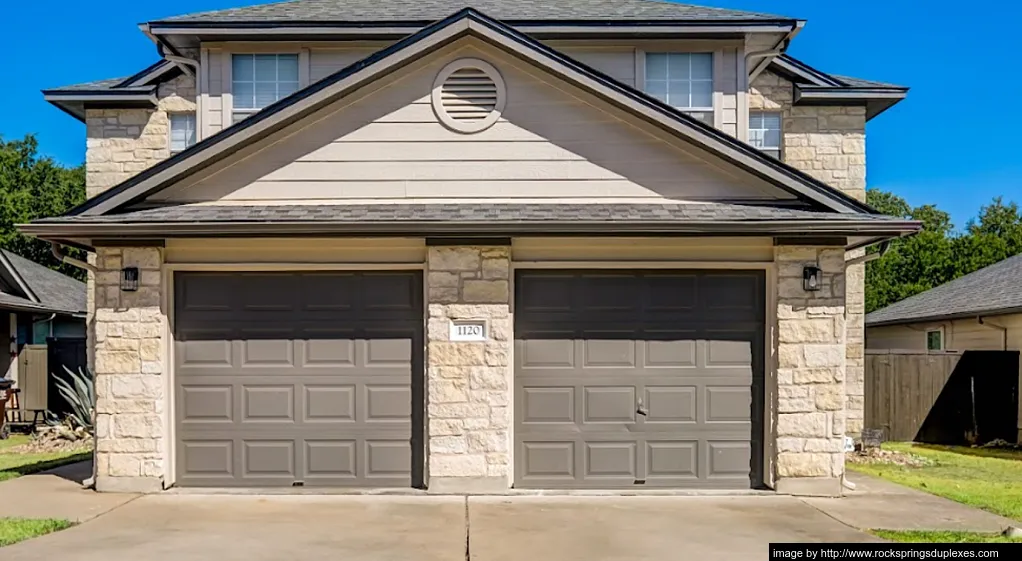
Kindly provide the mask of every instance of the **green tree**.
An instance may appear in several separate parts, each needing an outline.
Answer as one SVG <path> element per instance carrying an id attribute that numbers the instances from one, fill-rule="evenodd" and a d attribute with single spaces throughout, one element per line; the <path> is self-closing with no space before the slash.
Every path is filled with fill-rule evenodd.
<path id="1" fill-rule="evenodd" d="M 59 262 L 52 256 L 49 243 L 24 236 L 17 230 L 16 225 L 41 218 L 63 214 L 85 200 L 85 172 L 83 166 L 68 168 L 60 165 L 50 158 L 38 156 L 38 144 L 34 136 L 28 134 L 24 139 L 7 141 L 0 136 L 0 247 L 79 279 L 84 279 L 84 271 Z"/>
<path id="2" fill-rule="evenodd" d="M 968 223 L 964 231 L 956 233 L 949 214 L 932 205 L 925 205 L 913 208 L 903 199 L 891 193 L 873 189 L 867 192 L 867 202 L 885 214 L 918 220 L 923 223 L 923 230 L 917 235 L 893 241 L 887 255 L 866 265 L 866 312 L 881 308 L 1022 252 L 1022 213 L 1016 203 L 1006 203 L 999 197 L 981 209 L 978 217 Z"/>

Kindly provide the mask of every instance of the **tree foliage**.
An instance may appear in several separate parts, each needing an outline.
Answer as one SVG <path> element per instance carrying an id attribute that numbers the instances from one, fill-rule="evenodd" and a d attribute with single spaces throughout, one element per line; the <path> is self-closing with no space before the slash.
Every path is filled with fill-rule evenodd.
<path id="1" fill-rule="evenodd" d="M 74 267 L 58 262 L 51 253 L 49 243 L 24 236 L 15 226 L 40 218 L 63 214 L 85 200 L 85 173 L 84 166 L 70 168 L 62 166 L 50 158 L 38 156 L 38 144 L 34 136 L 28 135 L 20 140 L 6 140 L 0 136 L 0 247 L 79 279 L 84 279 L 84 272 Z"/>
<path id="2" fill-rule="evenodd" d="M 923 231 L 912 237 L 895 240 L 885 256 L 869 263 L 866 270 L 866 311 L 870 312 L 932 288 L 1022 252 L 1022 213 L 1017 203 L 1007 203 L 999 196 L 983 207 L 977 217 L 970 221 L 962 231 L 955 231 L 949 214 L 933 205 L 912 207 L 902 198 L 891 193 L 873 189 L 867 192 L 867 202 L 885 214 L 918 220 L 923 223 Z"/>

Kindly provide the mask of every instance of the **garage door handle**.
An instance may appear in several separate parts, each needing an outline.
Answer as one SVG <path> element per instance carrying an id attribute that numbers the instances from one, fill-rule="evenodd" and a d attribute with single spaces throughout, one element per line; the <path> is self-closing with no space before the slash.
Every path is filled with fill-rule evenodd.
<path id="1" fill-rule="evenodd" d="M 636 413 L 643 416 L 647 416 L 648 414 L 648 410 L 643 404 L 642 400 L 641 399 L 638 401 Z"/>

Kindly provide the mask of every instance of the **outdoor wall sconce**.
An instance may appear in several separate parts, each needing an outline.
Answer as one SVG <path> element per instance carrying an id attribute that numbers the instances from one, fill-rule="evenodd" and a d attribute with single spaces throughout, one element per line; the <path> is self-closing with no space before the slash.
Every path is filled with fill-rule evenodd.
<path id="1" fill-rule="evenodd" d="M 822 272 L 820 268 L 816 266 L 805 266 L 803 270 L 803 287 L 805 291 L 816 291 L 820 290 L 822 282 Z"/>
<path id="2" fill-rule="evenodd" d="M 136 267 L 124 267 L 121 272 L 121 281 L 120 286 L 122 291 L 129 292 L 137 291 L 139 286 L 139 269 Z"/>

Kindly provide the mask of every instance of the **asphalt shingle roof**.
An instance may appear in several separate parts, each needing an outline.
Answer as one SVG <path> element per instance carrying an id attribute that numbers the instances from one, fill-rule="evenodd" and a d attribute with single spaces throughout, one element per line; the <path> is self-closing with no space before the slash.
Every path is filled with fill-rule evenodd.
<path id="1" fill-rule="evenodd" d="M 86 284 L 6 250 L 1 250 L 17 273 L 40 300 L 40 304 L 35 304 L 27 300 L 24 302 L 52 310 L 73 313 L 85 313 L 87 309 L 86 298 Z M 4 295 L 3 297 L 23 299 L 10 295 Z"/>
<path id="2" fill-rule="evenodd" d="M 284 222 L 358 223 L 363 222 L 556 222 L 579 221 L 631 222 L 738 221 L 816 220 L 891 220 L 886 216 L 851 213 L 827 213 L 775 207 L 762 207 L 719 203 L 607 204 L 598 203 L 560 204 L 543 203 L 535 204 L 436 204 L 284 205 L 280 206 L 218 205 L 185 205 L 141 210 L 119 214 L 67 216 L 40 220 L 35 223 L 69 223 L 80 224 L 137 223 Z"/>
<path id="3" fill-rule="evenodd" d="M 429 21 L 440 20 L 466 7 L 472 7 L 494 18 L 512 21 L 537 20 L 565 20 L 582 21 L 605 20 L 662 20 L 666 21 L 699 20 L 725 21 L 730 20 L 777 20 L 790 18 L 760 13 L 685 4 L 657 0 L 373 0 L 291 0 L 291 1 L 181 15 L 158 20 L 162 22 L 221 22 L 320 21 L 346 22 Z"/>
<path id="4" fill-rule="evenodd" d="M 111 89 L 125 80 L 126 76 L 119 78 L 115 78 L 99 80 L 63 86 L 51 89 L 63 91 L 90 91 Z"/>
<path id="5" fill-rule="evenodd" d="M 830 74 L 830 76 L 850 87 L 873 88 L 905 89 L 905 86 L 889 83 L 845 76 L 841 75 Z"/>
<path id="6" fill-rule="evenodd" d="M 969 274 L 871 313 L 864 318 L 866 325 L 909 323 L 917 321 L 974 315 L 1003 313 L 1015 310 L 1022 310 L 1022 253 Z"/>

